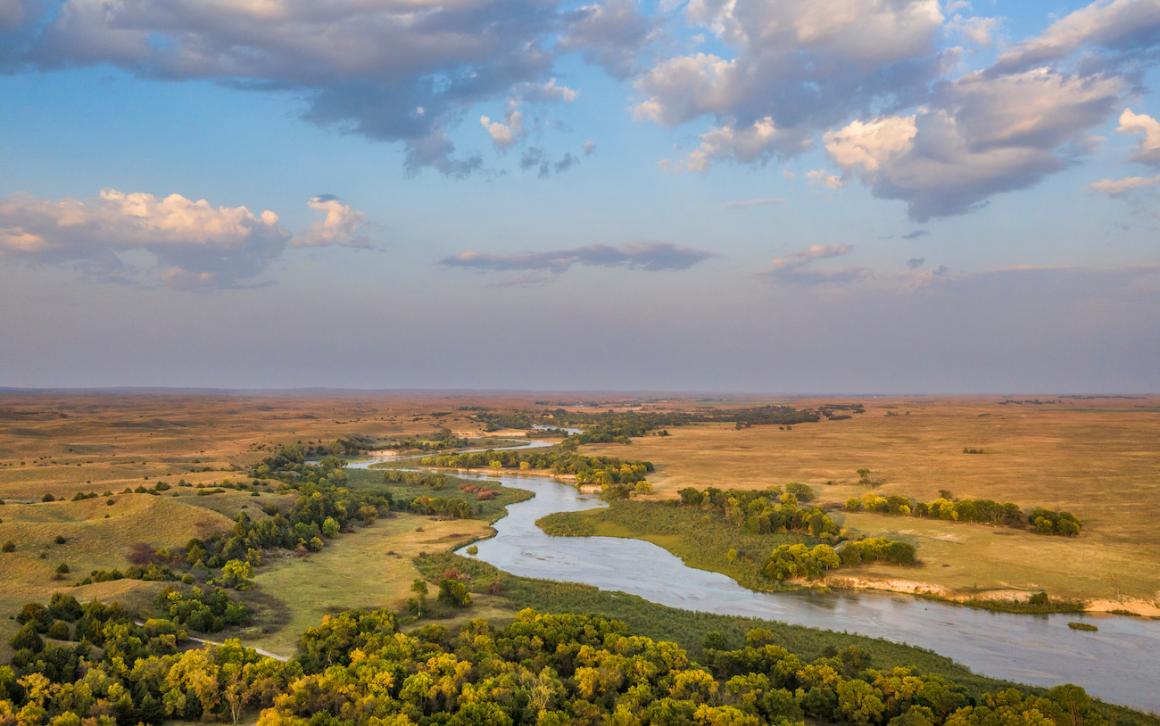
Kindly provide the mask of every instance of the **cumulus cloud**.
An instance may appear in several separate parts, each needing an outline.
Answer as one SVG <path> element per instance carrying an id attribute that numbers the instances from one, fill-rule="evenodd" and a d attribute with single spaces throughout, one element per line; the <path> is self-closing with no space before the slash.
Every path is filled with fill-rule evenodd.
<path id="1" fill-rule="evenodd" d="M 792 139 L 829 126 L 855 112 L 884 103 L 898 103 L 920 91 L 939 73 L 940 59 L 935 44 L 944 19 L 937 0 L 858 1 L 840 0 L 691 0 L 686 13 L 690 22 L 710 29 L 733 54 L 731 59 L 715 53 L 697 53 L 669 58 L 653 66 L 635 82 L 642 99 L 634 109 L 636 117 L 672 126 L 707 115 L 716 119 L 718 128 L 745 129 L 762 120 Z M 760 154 L 737 160 L 765 160 Z"/>
<path id="2" fill-rule="evenodd" d="M 128 193 L 106 188 L 96 199 L 82 200 L 70 199 L 50 200 L 27 196 L 14 196 L 0 199 L 0 256 L 34 264 L 72 264 L 103 279 L 126 282 L 159 281 L 177 287 L 236 287 L 253 281 L 283 252 L 291 235 L 279 225 L 278 215 L 271 211 L 251 212 L 247 207 L 215 207 L 205 200 L 193 200 L 176 193 L 162 198 L 146 193 Z M 141 271 L 130 259 L 132 253 L 144 251 L 153 257 L 153 266 Z"/>
<path id="3" fill-rule="evenodd" d="M 1098 0 L 1065 16 L 1054 23 L 1042 34 L 1024 41 L 1000 56 L 994 67 L 996 74 L 1020 71 L 1064 58 L 1078 51 L 1096 48 L 1110 54 L 1114 60 L 1154 47 L 1160 42 L 1160 4 L 1153 0 Z"/>
<path id="4" fill-rule="evenodd" d="M 293 238 L 293 245 L 299 247 L 318 247 L 339 246 L 361 248 L 369 247 L 369 241 L 364 232 L 366 224 L 366 215 L 346 204 L 333 195 L 320 195 L 311 199 L 307 204 L 311 209 L 321 213 L 322 217 L 316 221 L 302 234 Z"/>
<path id="5" fill-rule="evenodd" d="M 1120 117 L 1117 132 L 1128 134 L 1139 134 L 1141 138 L 1137 149 L 1133 156 L 1133 160 L 1142 163 L 1155 166 L 1160 166 L 1160 121 L 1148 115 L 1135 113 L 1130 109 L 1125 109 Z"/>
<path id="6" fill-rule="evenodd" d="M 631 75 L 636 71 L 637 61 L 642 50 L 656 35 L 659 27 L 657 21 L 641 13 L 633 0 L 605 0 L 602 2 L 583 6 L 571 13 L 566 33 L 560 38 L 559 47 L 564 51 L 579 51 L 587 61 L 603 67 L 614 76 L 623 78 Z"/>
<path id="7" fill-rule="evenodd" d="M 617 267 L 646 271 L 666 271 L 687 269 L 713 256 L 710 252 L 663 242 L 642 242 L 617 247 L 599 244 L 552 251 L 533 251 L 504 254 L 479 252 L 468 250 L 443 259 L 440 264 L 445 267 L 471 269 L 483 272 L 546 272 L 560 274 L 577 265 L 603 267 Z"/>
<path id="8" fill-rule="evenodd" d="M 248 89 L 294 91 L 307 100 L 306 120 L 376 139 L 404 142 L 409 169 L 431 166 L 451 175 L 462 175 L 480 167 L 472 158 L 457 155 L 445 132 L 472 104 L 522 91 L 566 96 L 570 90 L 551 85 L 552 40 L 569 21 L 554 2 L 539 0 L 480 2 L 469 0 L 404 0 L 313 2 L 233 0 L 68 0 L 36 22 L 39 32 L 25 58 L 45 68 L 109 63 L 150 78 L 203 79 Z"/>
<path id="9" fill-rule="evenodd" d="M 847 256 L 853 251 L 852 245 L 828 245 L 814 244 L 805 250 L 774 258 L 762 274 L 774 282 L 797 285 L 809 285 L 844 284 L 863 279 L 867 273 L 862 267 L 849 267 L 834 269 L 816 269 L 815 263 L 822 260 Z"/>
<path id="10" fill-rule="evenodd" d="M 1066 76 L 1043 68 L 999 77 L 978 72 L 942 86 L 933 104 L 907 116 L 888 116 L 866 121 L 857 120 L 824 136 L 825 147 L 832 160 L 848 173 L 858 176 L 876 196 L 906 201 L 911 218 L 920 221 L 968 212 L 986 203 L 993 194 L 1031 186 L 1047 175 L 1063 168 L 1083 150 L 1088 130 L 1108 117 L 1126 88 L 1122 79 L 1106 76 Z"/>
<path id="11" fill-rule="evenodd" d="M 725 160 L 741 163 L 765 163 L 780 151 L 797 150 L 803 146 L 802 138 L 779 133 L 771 118 L 767 116 L 746 127 L 738 128 L 728 125 L 716 127 L 700 135 L 698 147 L 689 155 L 684 164 L 687 171 L 706 172 L 714 161 Z"/>
<path id="12" fill-rule="evenodd" d="M 23 194 L 0 198 L 0 258 L 35 265 L 70 265 L 102 281 L 139 285 L 163 284 L 174 288 L 235 288 L 261 284 L 263 274 L 282 256 L 288 247 L 367 247 L 366 216 L 332 195 L 317 195 L 306 204 L 321 217 L 297 236 L 282 227 L 278 214 L 269 210 L 257 212 L 244 207 L 215 206 L 205 199 L 194 200 L 177 193 L 162 197 L 151 194 L 104 189 L 93 199 L 45 199 Z"/>
<path id="13" fill-rule="evenodd" d="M 556 78 L 551 78 L 547 81 L 542 83 L 525 83 L 516 87 L 516 97 L 531 102 L 557 102 L 570 103 L 576 100 L 579 94 L 576 89 L 559 84 Z"/>
<path id="14" fill-rule="evenodd" d="M 1089 186 L 1090 190 L 1113 197 L 1119 197 L 1132 192 L 1144 190 L 1160 186 L 1160 175 L 1147 177 L 1133 176 L 1117 179 L 1103 179 L 1095 181 Z"/>

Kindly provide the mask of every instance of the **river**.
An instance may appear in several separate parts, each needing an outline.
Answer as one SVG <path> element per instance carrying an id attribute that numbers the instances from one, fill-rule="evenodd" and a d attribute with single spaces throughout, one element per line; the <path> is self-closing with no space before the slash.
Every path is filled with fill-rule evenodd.
<path id="1" fill-rule="evenodd" d="M 534 522 L 547 514 L 604 507 L 603 501 L 550 478 L 535 476 L 460 476 L 501 482 L 505 486 L 534 492 L 534 498 L 508 506 L 508 515 L 494 523 L 497 536 L 476 543 L 476 557 L 516 576 L 589 584 L 603 590 L 627 592 L 662 605 L 696 611 L 743 616 L 875 637 L 925 648 L 951 658 L 978 673 L 1005 680 L 1047 687 L 1074 682 L 1102 700 L 1160 714 L 1160 622 L 1120 616 L 1042 615 L 996 613 L 900 595 L 839 592 L 760 593 L 746 589 L 722 574 L 691 568 L 666 550 L 643 540 L 602 537 L 555 537 L 546 535 Z M 1078 619 L 1099 626 L 1098 633 L 1074 631 L 1067 624 Z M 363 469 L 374 461 L 351 463 Z"/>

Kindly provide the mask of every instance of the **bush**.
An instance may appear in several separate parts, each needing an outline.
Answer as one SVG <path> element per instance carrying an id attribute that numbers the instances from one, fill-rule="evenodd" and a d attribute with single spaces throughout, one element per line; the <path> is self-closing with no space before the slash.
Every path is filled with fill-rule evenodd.
<path id="1" fill-rule="evenodd" d="M 67 538 L 62 535 L 58 535 L 54 539 L 54 543 L 58 545 L 62 545 L 67 543 Z"/>
<path id="2" fill-rule="evenodd" d="M 15 542 L 11 541 L 6 541 L 1 548 L 0 546 L 0 551 L 7 553 L 14 552 L 16 548 Z"/>
<path id="3" fill-rule="evenodd" d="M 69 640 L 71 637 L 71 630 L 68 624 L 61 620 L 55 620 L 49 628 L 47 632 L 47 637 L 57 640 Z"/>

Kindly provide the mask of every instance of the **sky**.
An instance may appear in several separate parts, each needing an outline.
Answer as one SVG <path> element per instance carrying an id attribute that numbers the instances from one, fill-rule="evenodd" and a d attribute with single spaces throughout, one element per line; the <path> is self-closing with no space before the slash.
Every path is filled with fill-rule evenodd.
<path id="1" fill-rule="evenodd" d="M 1160 4 L 1160 0 L 685 0 L 0 0 L 0 387 L 150 386 L 268 388 L 627 390 L 798 393 L 1160 392 Z"/>

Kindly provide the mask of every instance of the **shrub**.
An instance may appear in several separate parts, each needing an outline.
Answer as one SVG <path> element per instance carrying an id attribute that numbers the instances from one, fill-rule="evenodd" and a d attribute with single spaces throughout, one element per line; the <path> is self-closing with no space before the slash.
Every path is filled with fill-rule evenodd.
<path id="1" fill-rule="evenodd" d="M 49 628 L 46 635 L 51 639 L 60 640 L 69 640 L 71 636 L 71 630 L 68 624 L 61 620 L 55 620 Z"/>
<path id="2" fill-rule="evenodd" d="M 16 548 L 16 544 L 12 541 L 6 541 L 1 548 L 0 546 L 0 551 L 7 553 L 14 552 Z"/>

